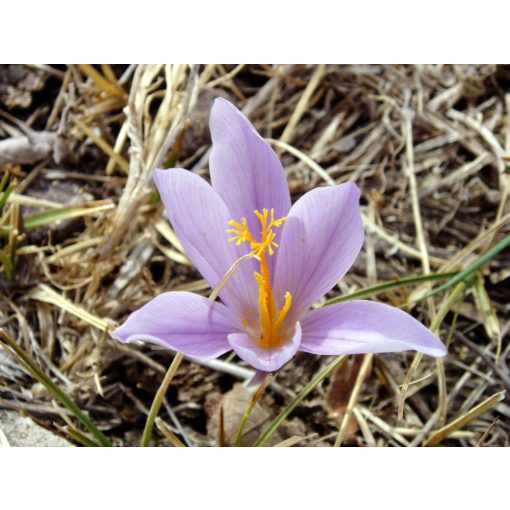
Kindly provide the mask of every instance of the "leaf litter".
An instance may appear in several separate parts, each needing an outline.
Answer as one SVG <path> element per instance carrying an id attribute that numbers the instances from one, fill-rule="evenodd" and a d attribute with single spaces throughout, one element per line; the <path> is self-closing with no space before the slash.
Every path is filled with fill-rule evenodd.
<path id="1" fill-rule="evenodd" d="M 0 77 L 0 168 L 11 191 L 1 209 L 0 325 L 76 403 L 116 445 L 138 445 L 153 398 L 173 357 L 167 350 L 149 345 L 120 346 L 106 334 L 135 309 L 163 291 L 177 289 L 210 294 L 210 290 L 187 260 L 170 226 L 162 226 L 163 211 L 150 178 L 154 165 L 183 166 L 206 177 L 210 144 L 206 118 L 214 97 L 226 97 L 245 112 L 282 158 L 294 200 L 313 187 L 353 180 L 360 186 L 367 241 L 353 269 L 326 298 L 330 299 L 392 280 L 464 269 L 509 234 L 510 67 L 501 65 L 240 65 L 68 66 L 2 66 Z M 348 405 L 351 413 L 341 444 L 367 446 L 447 445 L 454 446 L 507 446 L 510 432 L 509 372 L 509 251 L 504 249 L 481 266 L 438 328 L 442 339 L 449 342 L 449 352 L 442 367 L 426 356 L 417 365 L 405 395 L 401 422 L 397 410 L 413 353 L 376 355 L 351 399 L 359 372 L 352 368 L 360 359 L 344 364 L 303 399 L 280 427 L 274 443 L 320 446 L 335 445 Z M 254 374 L 237 358 L 227 358 L 208 363 L 182 362 L 163 401 L 152 444 L 195 445 L 217 445 L 219 405 L 228 443 L 253 394 L 243 386 Z M 12 356 L 2 351 L 8 361 L 0 363 L 0 407 L 32 416 L 37 422 L 79 444 L 86 441 L 52 406 L 52 396 L 29 377 Z M 300 353 L 270 382 L 254 409 L 265 425 L 273 420 L 329 361 Z M 448 295 L 447 290 L 424 301 L 414 301 L 445 281 L 421 281 L 380 291 L 370 298 L 403 307 L 429 326 Z M 46 144 L 41 151 L 36 142 L 44 139 Z"/>

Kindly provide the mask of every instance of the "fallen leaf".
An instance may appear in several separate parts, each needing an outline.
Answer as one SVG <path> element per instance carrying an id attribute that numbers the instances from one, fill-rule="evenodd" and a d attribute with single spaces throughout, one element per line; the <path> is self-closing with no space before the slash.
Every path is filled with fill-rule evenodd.
<path id="1" fill-rule="evenodd" d="M 209 414 L 207 426 L 208 433 L 210 437 L 218 438 L 218 424 L 223 422 L 223 430 L 221 435 L 223 446 L 232 446 L 235 442 L 239 427 L 246 410 L 252 401 L 253 393 L 239 383 L 232 387 L 234 388 L 215 401 L 215 405 L 209 405 Z M 252 410 L 244 426 L 243 432 L 241 437 L 240 446 L 251 446 L 268 425 L 273 416 L 259 400 Z M 276 444 L 282 440 L 281 436 L 276 432 L 267 443 L 268 446 Z M 224 420 L 219 420 L 222 412 Z"/>
<path id="2" fill-rule="evenodd" d="M 337 368 L 331 377 L 329 385 L 326 393 L 325 402 L 327 408 L 335 422 L 340 426 L 348 404 L 352 389 L 358 376 L 359 370 L 363 361 L 363 355 L 354 355 L 348 359 L 346 363 Z M 353 413 L 349 420 L 345 434 L 345 439 L 347 439 L 356 433 L 358 425 Z"/>

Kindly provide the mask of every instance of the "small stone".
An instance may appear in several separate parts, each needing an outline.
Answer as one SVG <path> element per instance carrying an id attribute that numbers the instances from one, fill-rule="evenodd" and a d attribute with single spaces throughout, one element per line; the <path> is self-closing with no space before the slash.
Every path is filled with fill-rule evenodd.
<path id="1" fill-rule="evenodd" d="M 17 411 L 0 410 L 0 446 L 27 447 L 69 447 L 74 446 L 69 442 L 38 425 L 28 417 L 22 416 Z"/>

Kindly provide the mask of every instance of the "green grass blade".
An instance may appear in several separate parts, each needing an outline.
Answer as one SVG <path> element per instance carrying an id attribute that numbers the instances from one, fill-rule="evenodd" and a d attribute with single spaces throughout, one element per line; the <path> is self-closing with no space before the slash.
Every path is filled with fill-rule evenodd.
<path id="1" fill-rule="evenodd" d="M 2 192 L 2 194 L 0 198 L 0 213 L 2 212 L 3 208 L 5 205 L 9 196 L 14 189 L 14 185 L 10 185 L 6 190 Z"/>
<path id="2" fill-rule="evenodd" d="M 395 287 L 408 285 L 419 284 L 427 281 L 431 281 L 450 278 L 458 274 L 458 272 L 448 272 L 444 273 L 439 273 L 426 275 L 422 275 L 390 281 L 380 284 L 362 289 L 349 294 L 333 298 L 329 300 L 325 303 L 325 306 L 332 304 L 370 296 Z"/>
<path id="3" fill-rule="evenodd" d="M 270 383 L 274 377 L 273 375 L 267 375 L 263 380 L 258 387 L 244 413 L 239 425 L 235 440 L 232 446 L 236 447 L 240 446 L 241 441 L 243 432 L 250 415 L 255 406 L 262 396 L 266 388 Z"/>
<path id="4" fill-rule="evenodd" d="M 6 278 L 9 282 L 14 280 L 14 267 L 10 258 L 0 247 L 0 262 L 2 263 L 4 270 Z"/>
<path id="5" fill-rule="evenodd" d="M 92 439 L 75 428 L 71 428 L 67 429 L 62 426 L 61 430 L 74 440 L 84 446 L 91 447 L 100 447 L 101 445 Z"/>
<path id="6" fill-rule="evenodd" d="M 50 224 L 56 221 L 80 217 L 108 210 L 115 207 L 111 201 L 107 200 L 103 200 L 87 204 L 78 204 L 78 205 L 48 210 L 38 213 L 30 214 L 23 217 L 23 225 L 25 230 L 31 230 L 38 227 Z M 3 226 L 0 232 L 0 237 L 4 237 L 8 235 L 11 227 Z"/>
<path id="7" fill-rule="evenodd" d="M 485 253 L 479 257 L 447 282 L 446 283 L 422 296 L 412 303 L 421 301 L 433 296 L 446 290 L 465 280 L 482 266 L 496 256 L 500 252 L 510 245 L 510 234 L 508 234 L 494 246 Z"/>
<path id="8" fill-rule="evenodd" d="M 346 361 L 347 357 L 346 355 L 341 355 L 337 357 L 311 380 L 281 412 L 271 423 L 265 431 L 260 436 L 256 441 L 253 446 L 257 447 L 264 446 L 267 441 L 287 417 L 301 402 L 312 390 L 316 388 L 318 384 L 331 374 L 336 368 L 340 366 Z"/>
<path id="9" fill-rule="evenodd" d="M 1 181 L 0 182 L 0 192 L 2 192 L 4 191 L 10 176 L 8 171 L 6 171 L 3 176 Z"/>
<path id="10" fill-rule="evenodd" d="M 84 426 L 99 442 L 103 446 L 112 446 L 110 441 L 69 397 L 66 393 L 61 390 L 33 360 L 27 352 L 23 349 L 4 331 L 0 328 L 0 338 L 5 342 L 8 349 L 18 358 L 33 377 L 47 388 L 65 407 L 69 409 Z"/>

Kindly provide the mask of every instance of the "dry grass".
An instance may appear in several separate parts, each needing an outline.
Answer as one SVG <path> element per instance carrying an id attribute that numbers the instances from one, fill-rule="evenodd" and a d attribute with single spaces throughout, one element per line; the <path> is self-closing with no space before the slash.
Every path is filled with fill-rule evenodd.
<path id="1" fill-rule="evenodd" d="M 151 181 L 151 170 L 157 165 L 178 165 L 206 176 L 209 147 L 207 120 L 212 99 L 218 94 L 229 98 L 245 111 L 282 157 L 294 199 L 314 187 L 354 180 L 362 188 L 362 210 L 368 238 L 353 269 L 327 297 L 330 298 L 396 278 L 460 270 L 509 232 L 510 68 L 503 66 L 296 65 L 114 66 L 25 67 L 16 71 L 32 78 L 5 86 L 12 69 L 0 68 L 0 166 L 16 186 L 2 212 L 2 248 L 7 257 L 1 272 L 0 324 L 117 444 L 138 444 L 151 403 L 173 355 L 155 346 L 122 346 L 108 337 L 108 330 L 154 296 L 171 288 L 209 294 L 210 290 L 190 264 L 176 236 L 165 221 Z M 378 293 L 377 298 L 409 310 L 427 325 L 444 316 L 437 329 L 450 348 L 445 360 L 417 359 L 411 374 L 412 353 L 370 356 L 352 379 L 354 390 L 346 404 L 346 413 L 336 422 L 326 408 L 327 392 L 320 384 L 280 428 L 284 444 L 315 445 L 349 444 L 366 445 L 508 445 L 510 430 L 510 403 L 503 392 L 510 387 L 509 304 L 510 256 L 507 249 L 481 268 L 459 300 L 444 307 L 446 293 L 412 304 L 433 286 L 431 281 Z M 238 359 L 229 358 L 199 365 L 184 360 L 163 403 L 155 444 L 214 445 L 217 438 L 207 434 L 207 423 L 223 393 L 252 374 Z M 26 375 L 16 362 L 0 349 L 0 406 L 29 414 L 48 427 L 65 431 L 67 426 L 45 390 Z M 330 360 L 301 353 L 281 371 L 259 402 L 273 418 Z M 404 396 L 401 387 L 407 372 L 413 379 Z M 60 211 L 60 216 L 41 217 L 41 211 Z M 398 401 L 403 402 L 403 420 L 397 420 Z M 348 423 L 353 416 L 358 425 L 347 435 Z M 43 82 L 39 89 L 25 84 Z"/>

